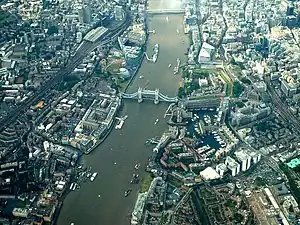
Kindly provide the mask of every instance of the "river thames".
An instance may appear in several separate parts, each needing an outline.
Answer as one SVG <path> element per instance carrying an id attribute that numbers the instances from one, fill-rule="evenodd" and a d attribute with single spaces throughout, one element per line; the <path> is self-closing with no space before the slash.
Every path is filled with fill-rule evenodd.
<path id="1" fill-rule="evenodd" d="M 133 173 L 135 172 L 134 165 L 139 162 L 142 165 L 139 171 L 141 177 L 145 176 L 144 168 L 153 149 L 144 145 L 145 141 L 149 138 L 161 135 L 166 130 L 167 126 L 163 117 L 168 104 L 164 103 L 160 103 L 156 105 L 151 101 L 147 101 L 139 104 L 134 100 L 126 100 L 121 114 L 129 116 L 121 130 L 113 130 L 106 140 L 96 149 L 91 154 L 84 157 L 85 166 L 91 166 L 94 172 L 98 172 L 98 176 L 94 182 L 88 182 L 79 189 L 69 194 L 64 202 L 57 224 L 60 225 L 67 225 L 73 223 L 76 225 L 122 225 L 129 224 L 128 214 L 133 208 L 138 192 L 139 184 L 135 185 L 129 184 Z M 160 92 L 164 94 L 172 97 L 177 94 L 180 78 L 180 74 L 173 76 L 173 69 L 176 64 L 176 59 L 180 58 L 182 62 L 186 61 L 185 53 L 188 46 L 188 36 L 183 34 L 183 15 L 175 14 L 171 14 L 166 19 L 166 15 L 156 15 L 148 18 L 148 22 L 149 30 L 156 30 L 155 34 L 150 34 L 148 42 L 148 54 L 152 55 L 154 45 L 159 44 L 160 49 L 158 59 L 155 64 L 144 60 L 140 69 L 136 77 L 127 93 L 137 92 L 138 87 L 154 90 L 159 87 Z M 132 187 L 132 193 L 126 198 L 124 198 L 124 191 Z M 154 123 L 157 118 L 161 120 L 156 126 Z M 167 66 L 172 63 L 171 69 Z M 144 78 L 139 79 L 140 75 Z"/>

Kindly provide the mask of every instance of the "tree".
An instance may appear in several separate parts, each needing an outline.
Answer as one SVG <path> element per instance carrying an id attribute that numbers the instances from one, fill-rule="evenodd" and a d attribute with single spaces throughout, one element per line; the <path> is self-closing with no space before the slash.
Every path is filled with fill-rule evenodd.
<path id="1" fill-rule="evenodd" d="M 289 206 L 289 211 L 290 213 L 294 213 L 294 208 L 292 204 Z"/>
<path id="2" fill-rule="evenodd" d="M 47 34 L 49 35 L 56 34 L 54 33 L 58 34 L 58 27 L 56 26 L 52 26 L 48 29 Z"/>
<path id="3" fill-rule="evenodd" d="M 185 91 L 183 87 L 180 87 L 178 90 L 178 97 L 181 98 L 185 97 Z"/>
<path id="4" fill-rule="evenodd" d="M 244 220 L 244 216 L 243 215 L 239 213 L 235 213 L 233 216 L 234 220 L 238 223 L 240 223 Z"/>
<path id="5" fill-rule="evenodd" d="M 188 78 L 189 77 L 189 73 L 187 69 L 184 69 L 182 73 L 182 78 Z"/>
<path id="6" fill-rule="evenodd" d="M 244 88 L 238 81 L 234 81 L 233 86 L 233 96 L 235 97 L 239 97 L 244 90 Z"/>
<path id="7" fill-rule="evenodd" d="M 190 83 L 190 87 L 191 91 L 198 90 L 200 87 L 198 82 L 197 81 L 199 80 L 194 80 Z"/>
<path id="8" fill-rule="evenodd" d="M 240 79 L 242 83 L 243 82 L 245 84 L 250 85 L 251 83 L 251 82 L 248 78 L 244 77 Z"/>
<path id="9" fill-rule="evenodd" d="M 198 71 L 194 71 L 193 74 L 193 78 L 196 79 L 200 79 L 198 78 L 202 79 L 207 78 L 209 77 L 209 73 L 207 71 L 203 71 L 199 72 Z"/>

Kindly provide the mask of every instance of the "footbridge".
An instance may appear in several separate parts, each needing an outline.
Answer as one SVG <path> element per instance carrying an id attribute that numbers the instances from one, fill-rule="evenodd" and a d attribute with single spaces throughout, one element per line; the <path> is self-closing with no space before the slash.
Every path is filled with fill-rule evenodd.
<path id="1" fill-rule="evenodd" d="M 155 15 L 160 14 L 181 14 L 185 12 L 185 10 L 183 9 L 149 9 L 145 11 L 149 14 L 155 14 L 153 15 L 157 14 Z"/>
<path id="2" fill-rule="evenodd" d="M 143 100 L 153 100 L 155 104 L 157 104 L 161 101 L 164 102 L 168 102 L 173 103 L 178 101 L 178 97 L 170 97 L 163 94 L 159 92 L 159 89 L 151 90 L 139 88 L 137 92 L 133 93 L 121 93 L 121 97 L 124 99 L 137 99 L 138 103 L 139 103 L 143 102 Z"/>

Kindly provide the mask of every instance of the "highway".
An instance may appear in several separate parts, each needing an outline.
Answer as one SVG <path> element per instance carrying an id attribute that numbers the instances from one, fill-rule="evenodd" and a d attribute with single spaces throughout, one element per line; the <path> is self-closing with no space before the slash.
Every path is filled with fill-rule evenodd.
<path id="1" fill-rule="evenodd" d="M 17 120 L 20 115 L 26 112 L 29 107 L 35 102 L 39 101 L 46 93 L 55 87 L 59 82 L 63 80 L 63 78 L 69 75 L 82 61 L 85 57 L 97 47 L 101 47 L 106 45 L 114 40 L 128 28 L 131 22 L 131 21 L 129 16 L 127 12 L 126 18 L 123 23 L 119 26 L 113 29 L 108 30 L 108 31 L 104 36 L 99 38 L 100 39 L 93 43 L 91 42 L 83 41 L 82 45 L 77 50 L 74 55 L 70 59 L 66 66 L 55 76 L 49 80 L 31 96 L 21 105 L 19 106 L 8 115 L 0 121 L 0 132 L 1 132 L 12 123 Z"/>

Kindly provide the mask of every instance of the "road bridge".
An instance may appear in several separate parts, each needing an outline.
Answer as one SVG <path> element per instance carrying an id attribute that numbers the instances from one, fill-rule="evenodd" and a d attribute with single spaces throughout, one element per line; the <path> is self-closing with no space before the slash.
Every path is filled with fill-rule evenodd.
<path id="1" fill-rule="evenodd" d="M 139 103 L 143 102 L 144 98 L 146 100 L 153 100 L 155 104 L 157 104 L 161 101 L 165 102 L 169 102 L 173 103 L 178 102 L 178 97 L 170 97 L 163 94 L 159 92 L 159 89 L 152 90 L 144 89 L 139 87 L 137 92 L 131 93 L 120 93 L 121 97 L 124 99 L 137 99 L 138 103 Z"/>
<path id="2" fill-rule="evenodd" d="M 186 11 L 183 9 L 150 9 L 146 10 L 147 14 L 157 15 L 158 14 L 182 14 Z"/>

